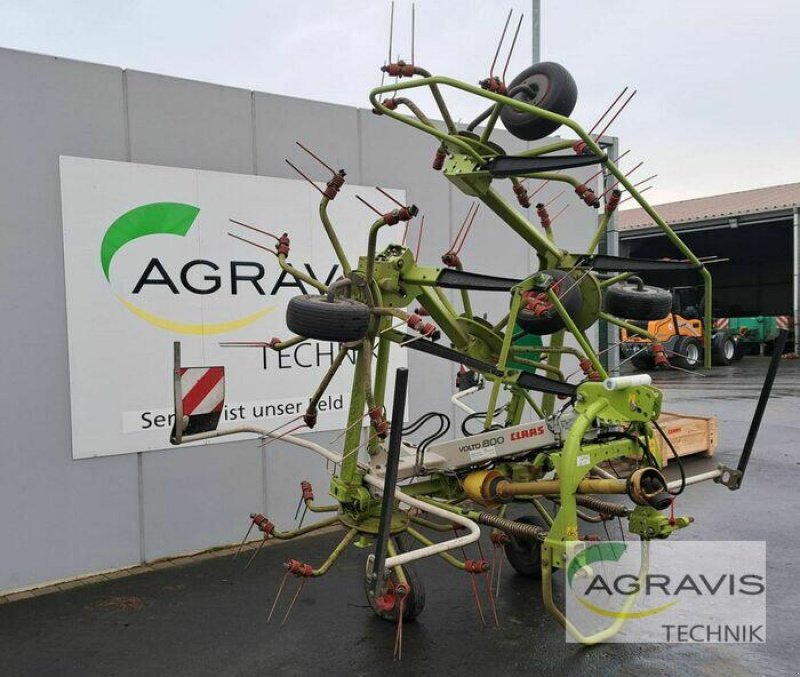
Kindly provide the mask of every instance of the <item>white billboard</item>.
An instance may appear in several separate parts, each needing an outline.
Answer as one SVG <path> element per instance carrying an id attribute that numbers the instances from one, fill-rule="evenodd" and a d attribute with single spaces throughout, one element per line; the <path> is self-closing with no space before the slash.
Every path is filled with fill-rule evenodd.
<path id="1" fill-rule="evenodd" d="M 335 343 L 307 341 L 283 351 L 222 347 L 220 343 L 290 338 L 285 322 L 285 304 L 296 294 L 317 292 L 281 271 L 275 256 L 229 236 L 229 231 L 273 248 L 270 238 L 231 223 L 230 219 L 254 225 L 279 236 L 286 232 L 291 238 L 290 263 L 325 283 L 342 273 L 318 218 L 319 193 L 304 181 L 61 156 L 60 164 L 69 355 L 73 459 L 168 448 L 172 419 L 172 343 L 181 340 L 183 365 L 225 365 L 227 401 L 220 426 L 243 422 L 273 428 L 298 416 L 339 349 Z M 374 216 L 353 197 L 355 193 L 378 195 L 368 188 L 346 185 L 328 210 L 343 246 L 354 265 L 366 249 L 368 231 Z M 353 365 L 346 359 L 320 406 L 316 430 L 340 429 L 346 420 Z M 383 231 L 381 246 L 400 236 L 402 225 Z M 394 351 L 391 372 L 405 362 L 403 351 Z M 389 190 L 396 199 L 405 202 L 404 191 Z"/>

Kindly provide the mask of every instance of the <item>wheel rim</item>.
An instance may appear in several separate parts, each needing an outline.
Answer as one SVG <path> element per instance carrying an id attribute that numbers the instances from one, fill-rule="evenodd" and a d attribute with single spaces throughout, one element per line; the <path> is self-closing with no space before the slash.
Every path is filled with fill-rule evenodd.
<path id="1" fill-rule="evenodd" d="M 697 363 L 699 360 L 699 351 L 698 347 L 694 344 L 689 344 L 685 350 L 685 357 L 687 361 L 691 364 Z"/>
<path id="2" fill-rule="evenodd" d="M 724 356 L 727 360 L 733 359 L 735 352 L 735 345 L 733 341 L 727 340 L 724 344 L 723 348 Z"/>

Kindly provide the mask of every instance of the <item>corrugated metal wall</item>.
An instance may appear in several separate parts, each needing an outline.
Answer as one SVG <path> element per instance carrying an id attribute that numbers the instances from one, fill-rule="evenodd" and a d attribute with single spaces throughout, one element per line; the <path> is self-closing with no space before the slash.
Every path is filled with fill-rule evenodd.
<path id="1" fill-rule="evenodd" d="M 261 510 L 280 526 L 292 521 L 301 479 L 311 480 L 321 498 L 327 491 L 328 473 L 317 457 L 276 443 L 263 450 L 253 441 L 72 461 L 70 447 L 69 380 L 58 165 L 59 154 L 291 178 L 295 178 L 282 159 L 295 153 L 294 139 L 300 139 L 346 170 L 352 183 L 402 187 L 427 216 L 422 258 L 433 264 L 447 248 L 469 206 L 469 199 L 451 190 L 446 180 L 429 170 L 437 142 L 406 127 L 365 110 L 266 94 L 8 50 L 0 50 L 0 79 L 6 92 L 0 111 L 0 347 L 0 590 L 16 589 L 232 542 L 240 538 L 250 511 Z M 484 210 L 462 255 L 467 269 L 522 276 L 537 267 L 534 254 L 513 233 Z M 409 357 L 412 417 L 430 409 L 450 412 L 454 366 L 413 352 Z M 577 251 L 588 240 L 596 220 L 593 213 L 576 203 L 556 224 L 560 245 Z M 524 146 L 507 134 L 500 141 L 510 153 Z M 485 309 L 508 303 L 498 296 L 480 301 Z M 547 199 L 563 189 L 550 185 L 537 196 Z M 313 439 L 324 445 L 336 432 L 313 434 Z"/>

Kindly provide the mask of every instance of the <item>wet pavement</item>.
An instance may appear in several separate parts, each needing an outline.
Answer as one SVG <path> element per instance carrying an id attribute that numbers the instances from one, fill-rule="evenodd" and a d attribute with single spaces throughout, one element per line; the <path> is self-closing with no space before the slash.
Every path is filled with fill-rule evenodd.
<path id="1" fill-rule="evenodd" d="M 392 661 L 394 627 L 374 617 L 366 604 L 362 581 L 366 551 L 351 547 L 326 578 L 308 581 L 285 625 L 264 622 L 283 573 L 281 564 L 290 557 L 319 564 L 339 538 L 335 533 L 265 548 L 249 570 L 221 558 L 75 589 L 0 606 L 0 673 L 1 677 L 82 675 L 229 675 L 236 676 L 421 674 L 540 675 L 800 675 L 800 595 L 797 584 L 800 547 L 797 536 L 797 488 L 800 477 L 800 361 L 783 362 L 743 488 L 735 493 L 710 483 L 693 486 L 679 500 L 677 512 L 695 515 L 696 522 L 676 538 L 698 540 L 766 540 L 768 557 L 767 645 L 603 645 L 589 648 L 565 643 L 563 630 L 544 610 L 538 586 L 503 567 L 497 610 L 502 628 L 483 629 L 472 601 L 468 578 L 439 561 L 425 560 L 418 567 L 426 582 L 427 606 L 419 620 L 404 627 L 403 662 Z M 721 428 L 717 460 L 732 466 L 737 462 L 768 360 L 751 356 L 729 368 L 718 368 L 705 378 L 676 372 L 655 375 L 655 382 L 664 388 L 666 411 L 718 415 Z M 287 604 L 297 582 L 291 580 L 282 599 Z M 696 472 L 703 460 L 688 464 Z"/>

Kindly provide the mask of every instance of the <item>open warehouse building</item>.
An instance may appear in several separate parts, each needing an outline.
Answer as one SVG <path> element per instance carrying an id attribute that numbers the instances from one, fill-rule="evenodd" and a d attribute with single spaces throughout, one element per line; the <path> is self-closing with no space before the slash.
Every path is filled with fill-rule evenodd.
<path id="1" fill-rule="evenodd" d="M 798 269 L 800 258 L 800 182 L 656 205 L 657 211 L 698 256 L 708 260 L 714 282 L 712 307 L 716 317 L 792 316 L 794 324 L 794 352 L 798 352 L 798 331 L 800 295 L 800 279 Z M 657 230 L 648 214 L 641 208 L 620 211 L 619 220 L 619 245 L 622 256 L 658 259 L 675 257 L 675 247 L 663 234 Z M 647 276 L 648 281 L 664 287 L 698 284 L 693 275 L 661 275 L 652 273 Z"/>

